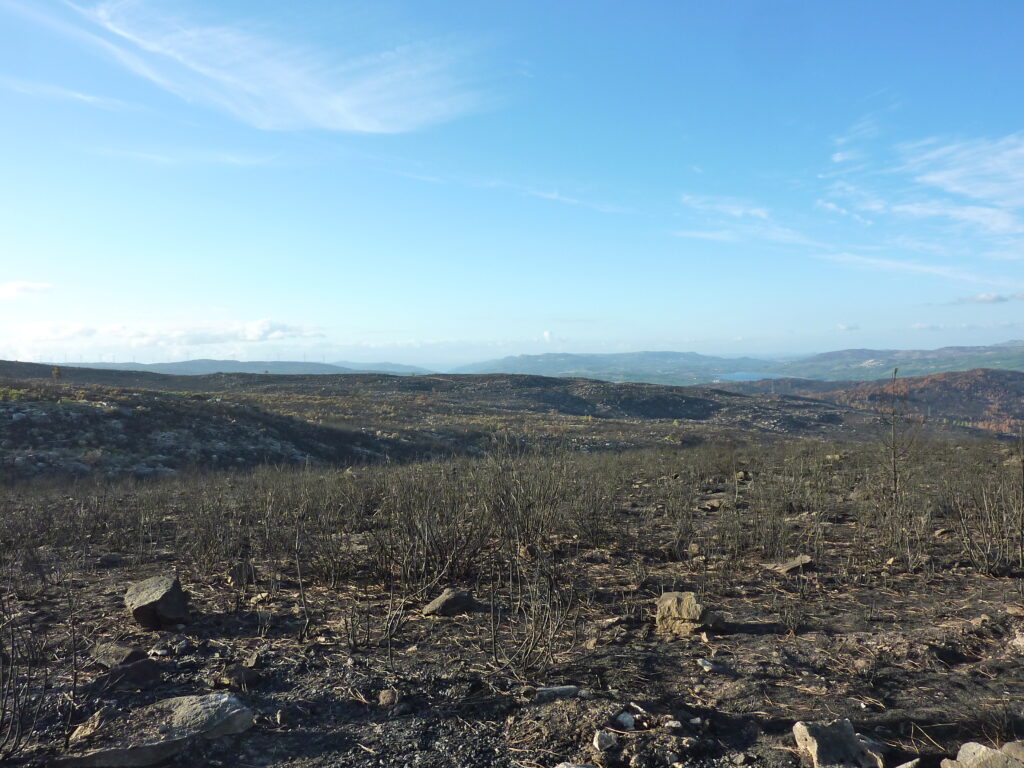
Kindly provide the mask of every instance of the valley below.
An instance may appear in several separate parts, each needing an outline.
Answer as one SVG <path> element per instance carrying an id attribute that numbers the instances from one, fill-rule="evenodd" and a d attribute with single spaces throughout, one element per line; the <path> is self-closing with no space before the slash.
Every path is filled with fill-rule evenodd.
<path id="1" fill-rule="evenodd" d="M 151 373 L 0 363 L 0 627 L 0 758 L 10 765 L 475 766 L 766 766 L 931 766 L 960 755 L 948 768 L 1015 767 L 1014 741 L 1024 735 L 1024 597 L 1024 485 L 1013 379 L 976 372 L 923 383 L 907 378 L 895 398 L 883 385 L 814 390 L 786 380 L 707 387 L 681 387 L 507 374 L 172 375 Z"/>

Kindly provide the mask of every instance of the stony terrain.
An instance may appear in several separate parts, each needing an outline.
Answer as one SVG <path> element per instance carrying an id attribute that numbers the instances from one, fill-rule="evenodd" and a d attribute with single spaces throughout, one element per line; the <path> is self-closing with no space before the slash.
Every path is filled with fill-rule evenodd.
<path id="1" fill-rule="evenodd" d="M 874 436 L 879 430 L 877 414 L 836 402 L 790 395 L 749 395 L 707 387 L 680 387 L 513 375 L 292 375 L 219 374 L 204 376 L 177 376 L 144 372 L 61 368 L 55 382 L 52 366 L 0 362 L 0 413 L 0 480 L 46 476 L 108 477 L 274 464 L 353 464 L 413 457 L 481 454 L 495 437 L 527 443 L 565 443 L 579 449 L 603 450 L 695 442 L 736 432 L 774 437 L 812 436 L 833 440 L 860 440 Z"/>
<path id="2" fill-rule="evenodd" d="M 893 768 L 916 758 L 927 768 L 956 755 L 960 768 L 1017 768 L 1013 743 L 1023 733 L 1024 573 L 1024 484 L 1019 446 L 971 432 L 927 433 L 911 419 L 887 424 L 876 415 L 810 400 L 527 377 L 349 378 L 276 384 L 242 379 L 217 391 L 182 393 L 24 380 L 5 383 L 3 453 L 111 451 L 123 433 L 134 458 L 161 449 L 168 471 L 37 476 L 17 475 L 0 494 L 0 760 L 13 765 L 457 766 L 723 766 Z M 170 461 L 188 446 L 211 452 L 216 442 L 235 447 L 244 462 Z M 393 449 L 390 462 L 358 455 L 361 446 Z M 154 436 L 179 429 L 166 448 Z"/>
<path id="3" fill-rule="evenodd" d="M 52 477 L 100 478 L 127 475 L 138 477 L 189 470 L 256 466 L 264 464 L 349 463 L 381 457 L 400 448 L 373 436 L 316 426 L 243 403 L 233 403 L 217 397 L 151 391 L 30 385 L 0 380 L 0 480 Z"/>
<path id="4" fill-rule="evenodd" d="M 1024 424 L 1024 372 L 987 369 L 986 368 L 918 376 L 899 376 L 894 383 L 891 378 L 868 382 L 827 382 L 798 379 L 767 380 L 722 385 L 730 391 L 751 395 L 769 392 L 807 397 L 861 409 L 884 413 L 896 407 L 899 412 L 925 422 L 962 425 L 1010 435 L 1017 435 Z"/>

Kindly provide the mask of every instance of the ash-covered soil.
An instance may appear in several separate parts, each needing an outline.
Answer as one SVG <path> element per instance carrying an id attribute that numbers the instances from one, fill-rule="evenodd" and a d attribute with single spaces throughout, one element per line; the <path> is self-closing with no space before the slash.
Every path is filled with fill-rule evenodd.
<path id="1" fill-rule="evenodd" d="M 919 756 L 931 766 L 969 739 L 998 743 L 1013 738 L 1021 722 L 1024 603 L 1011 550 L 1005 567 L 971 556 L 971 531 L 948 513 L 934 467 L 952 476 L 973 465 L 990 490 L 1021 468 L 998 450 L 966 458 L 955 447 L 938 448 L 905 479 L 918 495 L 901 532 L 884 513 L 885 490 L 871 452 L 852 458 L 811 443 L 773 462 L 732 455 L 732 471 L 666 472 L 703 459 L 680 452 L 627 464 L 595 516 L 594 536 L 550 531 L 525 538 L 518 549 L 493 541 L 467 571 L 386 584 L 373 575 L 381 528 L 339 534 L 345 565 L 329 582 L 302 540 L 294 556 L 258 557 L 200 562 L 185 543 L 188 496 L 168 485 L 161 520 L 144 543 L 118 547 L 98 529 L 74 544 L 5 549 L 23 558 L 8 595 L 13 621 L 43 640 L 51 692 L 23 760 L 42 764 L 64 750 L 64 736 L 99 711 L 129 733 L 132 712 L 170 697 L 230 689 L 254 714 L 254 725 L 240 734 L 196 742 L 171 760 L 180 765 L 305 766 L 554 766 L 564 761 L 609 766 L 736 765 L 797 766 L 792 732 L 794 722 L 847 719 L 885 749 L 887 766 Z M 125 586 L 154 574 L 177 573 L 190 598 L 191 616 L 179 625 L 149 631 L 131 619 L 124 602 Z M 657 598 L 668 591 L 692 592 L 718 618 L 686 635 L 659 634 L 655 618 Z M 154 661 L 140 678 L 118 677 L 89 659 L 98 644 L 115 640 L 140 650 Z M 470 591 L 478 605 L 454 615 L 424 615 L 423 608 L 446 587 Z M 59 520 L 74 503 L 54 495 L 8 495 L 8 509 L 43 511 Z M 143 504 L 142 490 L 111 489 L 110 509 Z M 104 746 L 98 734 L 77 739 L 65 751 L 73 755 Z M 310 485 L 331 482 L 323 475 L 307 478 Z M 595 733 L 612 734 L 597 749 Z M 799 554 L 810 562 L 783 564 Z"/>

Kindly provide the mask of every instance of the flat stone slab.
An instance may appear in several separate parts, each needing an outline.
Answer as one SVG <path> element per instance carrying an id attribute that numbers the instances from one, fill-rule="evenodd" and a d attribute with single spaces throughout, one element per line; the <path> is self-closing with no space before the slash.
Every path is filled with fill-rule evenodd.
<path id="1" fill-rule="evenodd" d="M 162 700 L 134 711 L 124 717 L 108 719 L 93 725 L 82 739 L 106 744 L 83 754 L 61 757 L 51 764 L 65 768 L 140 768 L 160 763 L 180 753 L 197 740 L 210 740 L 246 731 L 253 725 L 254 713 L 232 694 L 216 693 L 207 695 L 183 696 Z"/>

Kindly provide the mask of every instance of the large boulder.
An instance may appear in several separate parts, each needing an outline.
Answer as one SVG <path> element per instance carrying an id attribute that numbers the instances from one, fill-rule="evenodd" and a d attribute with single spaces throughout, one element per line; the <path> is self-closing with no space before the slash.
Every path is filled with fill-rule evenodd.
<path id="1" fill-rule="evenodd" d="M 242 733 L 253 725 L 254 713 L 231 694 L 210 694 L 197 696 L 185 696 L 162 700 L 132 712 L 127 721 L 111 720 L 89 726 L 78 740 L 107 741 L 103 746 L 85 753 L 58 758 L 53 764 L 65 768 L 120 768 L 150 766 L 163 762 L 180 753 L 196 741 L 216 739 L 228 735 Z"/>
<path id="2" fill-rule="evenodd" d="M 966 742 L 960 748 L 956 760 L 943 760 L 941 764 L 947 768 L 1024 768 L 1024 763 L 1019 759 L 1022 755 L 1019 742 L 1011 742 L 1005 745 L 999 750 L 974 742 Z"/>
<path id="3" fill-rule="evenodd" d="M 656 600 L 656 631 L 660 634 L 685 635 L 691 634 L 705 627 L 712 628 L 720 627 L 723 622 L 719 615 L 708 610 L 698 601 L 694 592 L 666 592 Z"/>
<path id="4" fill-rule="evenodd" d="M 182 588 L 177 574 L 171 573 L 156 576 L 130 585 L 124 597 L 126 606 L 137 623 L 146 629 L 157 630 L 170 627 L 187 622 L 189 617 L 188 602 L 189 596 Z"/>
<path id="5" fill-rule="evenodd" d="M 808 755 L 811 759 L 814 768 L 884 768 L 884 763 L 879 746 L 855 732 L 852 723 L 848 720 L 844 719 L 826 723 L 815 723 L 797 722 L 792 729 L 798 750 Z"/>
<path id="6" fill-rule="evenodd" d="M 448 587 L 440 595 L 423 608 L 422 612 L 424 616 L 453 616 L 482 610 L 483 606 L 474 598 L 471 592 L 463 590 L 458 590 Z"/>

